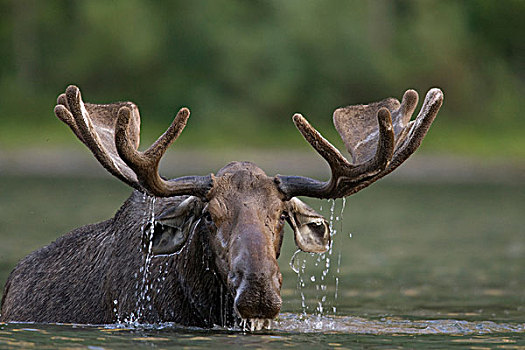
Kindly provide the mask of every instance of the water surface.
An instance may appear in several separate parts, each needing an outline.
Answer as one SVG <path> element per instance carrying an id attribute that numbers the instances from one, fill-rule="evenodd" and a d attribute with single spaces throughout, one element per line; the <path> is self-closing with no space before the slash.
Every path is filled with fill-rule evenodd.
<path id="1" fill-rule="evenodd" d="M 454 346 L 472 348 L 525 348 L 525 234 L 523 220 L 525 209 L 525 184 L 421 184 L 394 183 L 384 180 L 347 199 L 343 216 L 341 200 L 334 204 L 333 225 L 336 232 L 331 254 L 324 257 L 300 253 L 295 262 L 305 267 L 298 277 L 289 264 L 295 249 L 291 232 L 287 231 L 280 264 L 284 279 L 282 312 L 270 330 L 251 333 L 236 329 L 218 329 L 208 330 L 185 328 L 171 324 L 149 326 L 113 325 L 105 326 L 0 324 L 0 348 L 92 348 L 150 347 L 167 348 L 185 346 L 191 348 L 249 345 L 253 347 L 363 347 L 388 348 L 405 347 L 438 348 Z M 20 258 L 78 226 L 111 217 L 131 191 L 114 180 L 1 176 L 0 181 L 0 285 L 4 284 L 8 274 Z M 328 219 L 332 215 L 329 201 L 310 201 L 313 207 L 321 210 Z"/>

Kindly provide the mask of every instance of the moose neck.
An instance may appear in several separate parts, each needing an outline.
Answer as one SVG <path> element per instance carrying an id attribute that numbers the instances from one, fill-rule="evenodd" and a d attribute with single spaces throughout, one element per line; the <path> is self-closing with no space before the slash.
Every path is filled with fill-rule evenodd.
<path id="1" fill-rule="evenodd" d="M 144 238 L 148 220 L 155 215 L 150 211 L 159 212 L 163 206 L 171 205 L 179 199 L 175 197 L 153 199 L 135 191 L 114 219 L 116 238 L 133 242 L 129 248 L 136 259 L 129 265 L 122 262 L 118 278 L 135 280 L 135 285 L 129 284 L 130 288 L 136 288 L 136 301 L 129 300 L 126 305 L 119 305 L 120 312 L 125 318 L 132 313 L 142 322 L 175 322 L 184 325 L 206 327 L 217 325 L 230 326 L 234 324 L 233 298 L 218 273 L 208 239 L 209 235 L 204 225 L 198 223 L 190 233 L 184 246 L 177 254 L 153 256 L 147 252 L 147 239 Z M 119 301 L 119 295 L 125 295 L 127 291 L 115 291 L 115 300 Z M 122 226 L 123 222 L 132 223 L 133 229 L 127 224 Z M 141 247 L 140 252 L 137 246 Z"/>

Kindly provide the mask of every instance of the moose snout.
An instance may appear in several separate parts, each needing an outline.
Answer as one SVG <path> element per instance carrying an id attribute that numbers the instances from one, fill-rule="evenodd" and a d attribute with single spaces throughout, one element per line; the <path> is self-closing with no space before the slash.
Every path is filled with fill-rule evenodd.
<path id="1" fill-rule="evenodd" d="M 270 319 L 276 317 L 280 310 L 282 303 L 280 292 L 282 281 L 282 277 L 275 257 L 256 254 L 251 255 L 241 254 L 234 262 L 232 271 L 229 278 L 230 285 L 233 289 L 235 294 L 234 301 L 234 305 L 240 317 L 247 319 L 253 318 Z"/>
<path id="2" fill-rule="evenodd" d="M 235 308 L 241 317 L 245 319 L 255 318 L 268 319 L 272 319 L 278 315 L 282 304 L 282 300 L 280 294 L 280 289 L 282 278 L 278 271 L 272 275 L 265 273 L 252 273 L 244 274 L 240 279 L 240 284 L 236 289 L 236 293 L 234 301 Z"/>

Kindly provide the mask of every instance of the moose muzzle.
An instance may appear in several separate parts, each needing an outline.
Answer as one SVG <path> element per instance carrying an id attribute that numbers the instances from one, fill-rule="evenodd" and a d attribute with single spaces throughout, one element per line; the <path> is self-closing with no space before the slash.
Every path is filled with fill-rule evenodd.
<path id="1" fill-rule="evenodd" d="M 246 319 L 272 319 L 278 315 L 282 304 L 280 293 L 282 278 L 277 262 L 270 234 L 265 232 L 255 225 L 244 226 L 232 243 L 231 250 L 232 255 L 229 282 L 235 292 L 234 303 L 235 308 L 241 318 Z"/>

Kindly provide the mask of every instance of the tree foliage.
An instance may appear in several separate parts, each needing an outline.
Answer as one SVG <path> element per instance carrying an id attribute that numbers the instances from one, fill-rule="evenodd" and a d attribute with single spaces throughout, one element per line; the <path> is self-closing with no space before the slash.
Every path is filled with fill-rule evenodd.
<path id="1" fill-rule="evenodd" d="M 294 112 L 301 112 L 330 136 L 334 135 L 330 115 L 335 108 L 344 105 L 369 102 L 390 96 L 400 97 L 406 88 L 415 88 L 422 94 L 435 85 L 445 90 L 445 104 L 429 143 L 432 149 L 450 151 L 489 153 L 496 144 L 512 155 L 525 155 L 517 130 L 525 126 L 519 114 L 524 94 L 524 29 L 525 2 L 520 0 L 438 1 L 371 1 L 343 0 L 321 1 L 288 0 L 248 1 L 233 0 L 157 1 L 131 0 L 47 0 L 3 0 L 0 4 L 3 15 L 0 24 L 1 69 L 0 86 L 0 126 L 12 134 L 0 131 L 0 144 L 16 143 L 18 129 L 27 132 L 23 125 L 51 125 L 54 98 L 70 83 L 78 84 L 89 101 L 100 102 L 128 99 L 139 104 L 145 125 L 166 125 L 180 106 L 187 105 L 192 111 L 190 145 L 240 144 L 278 146 L 297 143 L 297 139 L 289 140 L 295 131 L 289 119 Z"/>

